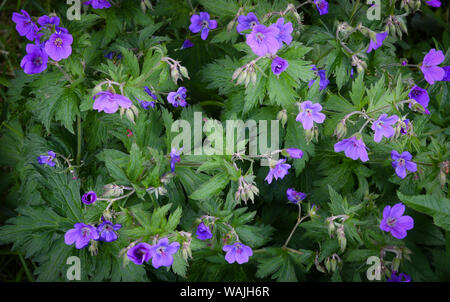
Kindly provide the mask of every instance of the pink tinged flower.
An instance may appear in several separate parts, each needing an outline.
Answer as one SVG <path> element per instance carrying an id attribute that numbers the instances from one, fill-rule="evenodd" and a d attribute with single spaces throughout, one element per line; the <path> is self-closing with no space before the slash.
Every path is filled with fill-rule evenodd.
<path id="1" fill-rule="evenodd" d="M 280 57 L 277 57 L 272 60 L 272 62 L 271 67 L 272 71 L 275 75 L 279 75 L 288 68 L 289 64 L 288 61 Z"/>
<path id="2" fill-rule="evenodd" d="M 415 172 L 417 171 L 417 167 L 416 163 L 412 162 L 412 155 L 407 151 L 406 151 L 401 154 L 399 154 L 396 150 L 392 150 L 391 155 L 392 161 L 393 159 L 392 165 L 395 170 L 396 173 L 399 177 L 403 179 L 405 178 L 407 173 L 406 171 Z"/>
<path id="3" fill-rule="evenodd" d="M 48 155 L 42 155 L 37 158 L 39 164 L 42 165 L 47 165 L 52 167 L 55 166 L 55 162 L 52 161 L 56 158 L 56 154 L 52 151 L 51 150 L 47 152 Z"/>
<path id="4" fill-rule="evenodd" d="M 158 243 L 150 248 L 150 252 L 152 256 L 152 263 L 153 267 L 157 269 L 162 266 L 167 267 L 172 265 L 174 259 L 172 255 L 176 253 L 180 247 L 180 243 L 176 242 L 169 243 L 169 241 L 166 237 L 159 240 Z"/>
<path id="5" fill-rule="evenodd" d="M 427 109 L 429 102 L 429 96 L 427 90 L 415 85 L 411 90 L 408 96 L 410 99 L 413 99 L 418 103 L 424 107 L 425 111 L 426 114 L 430 114 L 429 110 Z M 412 108 L 412 104 L 410 103 L 408 108 Z"/>
<path id="6" fill-rule="evenodd" d="M 382 33 L 377 33 L 376 36 L 376 42 L 370 40 L 369 47 L 367 51 L 367 53 L 369 53 L 373 50 L 375 50 L 381 46 L 382 46 L 383 41 L 385 40 L 388 35 L 388 32 L 384 32 Z"/>
<path id="7" fill-rule="evenodd" d="M 170 92 L 167 97 L 168 102 L 174 107 L 178 107 L 179 106 L 183 107 L 187 106 L 186 100 L 185 100 L 187 96 L 186 94 L 187 90 L 185 87 L 181 87 L 176 91 L 178 92 Z"/>
<path id="8" fill-rule="evenodd" d="M 82 196 L 82 202 L 87 205 L 91 205 L 92 204 L 97 200 L 97 196 L 95 192 L 94 191 L 90 191 L 86 193 Z"/>
<path id="9" fill-rule="evenodd" d="M 304 129 L 307 130 L 313 128 L 314 121 L 315 122 L 320 124 L 323 123 L 326 117 L 325 114 L 321 113 L 322 107 L 320 104 L 316 103 L 314 104 L 310 101 L 306 101 L 301 103 L 300 108 L 301 106 L 301 110 L 299 114 L 297 115 L 296 120 L 297 121 L 302 123 Z"/>
<path id="10" fill-rule="evenodd" d="M 441 6 L 441 1 L 439 0 L 428 0 L 430 1 L 425 1 L 425 2 L 428 6 L 435 7 L 436 7 L 436 8 Z"/>
<path id="11" fill-rule="evenodd" d="M 277 35 L 277 39 L 281 45 L 283 41 L 285 43 L 288 45 L 292 42 L 292 36 L 293 26 L 291 22 L 284 24 L 284 18 L 279 18 L 275 24 L 271 25 L 272 26 L 276 26 L 279 30 L 279 34 Z"/>
<path id="12" fill-rule="evenodd" d="M 93 105 L 93 109 L 99 111 L 99 112 L 103 111 L 109 114 L 115 113 L 119 108 L 119 106 L 126 109 L 132 107 L 132 102 L 126 97 L 122 95 L 116 94 L 109 91 L 102 91 L 98 93 L 93 97 L 95 101 Z"/>
<path id="13" fill-rule="evenodd" d="M 71 45 L 73 41 L 73 36 L 63 31 L 59 31 L 52 34 L 49 39 L 45 44 L 45 50 L 51 59 L 58 61 L 68 58 L 72 54 L 72 49 Z"/>
<path id="14" fill-rule="evenodd" d="M 275 166 L 271 166 L 268 174 L 265 179 L 270 185 L 274 177 L 277 181 L 279 179 L 283 179 L 288 173 L 289 168 L 291 168 L 291 165 L 287 164 L 283 164 L 286 162 L 286 159 L 282 159 L 277 162 L 276 162 Z"/>
<path id="15" fill-rule="evenodd" d="M 402 239 L 406 237 L 407 233 L 406 231 L 410 230 L 414 227 L 414 223 L 413 219 L 409 216 L 402 216 L 405 210 L 405 206 L 401 203 L 396 203 L 392 208 L 388 204 L 384 209 L 383 214 L 383 218 L 380 224 L 380 229 L 387 232 L 391 232 L 392 236 L 398 239 Z"/>
<path id="16" fill-rule="evenodd" d="M 435 81 L 440 81 L 444 78 L 445 74 L 445 70 L 441 67 L 437 66 L 444 61 L 445 57 L 442 51 L 436 51 L 435 49 L 431 49 L 425 56 L 423 60 L 422 64 L 420 68 L 424 76 L 426 81 L 431 85 L 433 85 Z"/>
<path id="17" fill-rule="evenodd" d="M 259 56 L 263 56 L 268 53 L 275 54 L 281 48 L 282 44 L 278 41 L 277 37 L 279 33 L 279 29 L 275 26 L 266 27 L 263 25 L 257 25 L 253 27 L 253 28 L 251 33 L 246 35 L 246 42 L 250 47 L 255 54 Z"/>
<path id="18" fill-rule="evenodd" d="M 127 255 L 129 259 L 130 260 L 137 265 L 141 265 L 145 262 L 148 262 L 152 256 L 151 250 L 152 246 L 150 244 L 141 242 L 128 250 Z"/>
<path id="19" fill-rule="evenodd" d="M 16 29 L 18 32 L 20 36 L 25 36 L 28 40 L 33 41 L 37 38 L 37 33 L 39 29 L 37 25 L 32 21 L 30 16 L 25 10 L 21 10 L 21 14 L 14 12 L 12 17 L 12 21 L 17 24 L 16 25 Z"/>
<path id="20" fill-rule="evenodd" d="M 297 204 L 306 198 L 306 194 L 302 192 L 298 192 L 291 188 L 288 188 L 286 192 L 288 200 L 292 202 L 293 203 Z"/>
<path id="21" fill-rule="evenodd" d="M 201 222 L 198 227 L 196 233 L 198 239 L 202 240 L 206 240 L 212 238 L 212 233 L 209 227 L 202 222 Z"/>
<path id="22" fill-rule="evenodd" d="M 339 152 L 344 151 L 346 157 L 348 157 L 354 160 L 360 159 L 364 162 L 368 161 L 367 147 L 365 145 L 362 139 L 358 139 L 354 136 L 351 137 L 343 140 L 335 144 L 334 147 L 335 152 Z"/>
<path id="23" fill-rule="evenodd" d="M 70 245 L 74 243 L 77 249 L 81 249 L 85 247 L 89 244 L 90 240 L 99 240 L 99 235 L 95 227 L 81 223 L 76 223 L 73 229 L 68 230 L 65 234 L 65 244 Z"/>
<path id="24" fill-rule="evenodd" d="M 398 116 L 394 115 L 390 117 L 389 118 L 387 114 L 383 114 L 379 116 L 379 117 L 372 125 L 372 131 L 373 129 L 375 133 L 374 136 L 374 141 L 376 142 L 380 142 L 383 136 L 387 138 L 388 138 L 392 137 L 395 133 L 395 129 L 391 126 L 395 124 L 396 124 L 398 120 Z"/>
<path id="25" fill-rule="evenodd" d="M 240 33 L 245 30 L 250 29 L 259 24 L 260 24 L 256 16 L 253 12 L 251 12 L 246 15 L 248 16 L 243 15 L 239 16 L 238 19 L 238 24 L 236 28 L 239 33 Z"/>
<path id="26" fill-rule="evenodd" d="M 90 0 L 83 3 L 85 5 L 90 5 L 95 9 L 99 9 L 110 8 L 111 6 L 111 4 L 106 0 Z"/>
<path id="27" fill-rule="evenodd" d="M 402 273 L 401 273 L 397 275 L 397 273 L 396 271 L 392 271 L 391 276 L 391 278 L 386 281 L 389 282 L 410 282 L 411 280 L 410 276 L 406 274 Z"/>
<path id="28" fill-rule="evenodd" d="M 209 13 L 205 12 L 200 12 L 199 15 L 193 15 L 190 20 L 191 24 L 190 24 L 189 28 L 193 33 L 197 33 L 201 31 L 201 38 L 202 40 L 206 40 L 208 36 L 209 32 L 210 29 L 214 29 L 217 28 L 217 21 L 215 20 L 210 20 L 210 16 Z"/>
<path id="29" fill-rule="evenodd" d="M 299 149 L 295 148 L 288 148 L 284 150 L 289 154 L 289 156 L 293 158 L 300 159 L 303 157 L 303 151 Z"/>
<path id="30" fill-rule="evenodd" d="M 228 263 L 233 264 L 231 263 L 237 262 L 238 264 L 242 264 L 248 262 L 249 258 L 249 257 L 253 255 L 252 249 L 249 247 L 240 242 L 237 242 L 232 245 L 224 245 L 222 250 L 226 252 L 225 259 Z"/>
<path id="31" fill-rule="evenodd" d="M 314 4 L 316 5 L 317 9 L 318 10 L 320 15 L 328 14 L 328 2 L 324 0 L 314 0 Z"/>
<path id="32" fill-rule="evenodd" d="M 47 53 L 40 47 L 34 44 L 27 44 L 26 49 L 27 55 L 25 55 L 20 64 L 21 68 L 23 69 L 25 74 L 36 74 L 46 70 L 47 67 L 48 57 Z"/>

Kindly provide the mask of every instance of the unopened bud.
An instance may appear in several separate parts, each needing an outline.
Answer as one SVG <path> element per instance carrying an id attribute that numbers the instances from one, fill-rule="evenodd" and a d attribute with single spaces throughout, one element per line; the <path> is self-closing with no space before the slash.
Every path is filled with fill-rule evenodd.
<path id="1" fill-rule="evenodd" d="M 135 117 L 133 111 L 130 109 L 126 109 L 126 113 L 125 113 L 128 120 L 132 122 L 134 124 L 135 124 L 135 120 L 134 122 Z"/>
<path id="2" fill-rule="evenodd" d="M 234 19 L 228 23 L 227 27 L 227 31 L 229 32 L 234 28 L 236 21 L 235 23 L 235 19 Z"/>
<path id="3" fill-rule="evenodd" d="M 174 67 L 171 67 L 171 77 L 174 82 L 177 83 L 178 79 L 180 78 L 180 74 L 177 67 L 176 66 L 172 66 Z"/>
<path id="4" fill-rule="evenodd" d="M 98 253 L 98 245 L 96 240 L 91 240 L 90 242 L 89 251 L 91 254 L 91 256 L 96 256 Z"/>
<path id="5" fill-rule="evenodd" d="M 123 194 L 123 190 L 122 187 L 114 184 L 108 184 L 103 187 L 103 192 L 102 196 L 105 197 L 117 197 L 122 195 Z"/>
<path id="6" fill-rule="evenodd" d="M 287 122 L 288 117 L 286 109 L 284 109 L 280 111 L 277 115 L 277 120 L 280 120 L 281 122 L 282 127 L 284 128 Z"/>
<path id="7" fill-rule="evenodd" d="M 328 226 L 328 233 L 331 239 L 332 236 L 333 238 L 334 231 L 335 233 L 336 227 L 334 221 L 330 220 Z"/>
<path id="8" fill-rule="evenodd" d="M 183 66 L 182 65 L 179 69 L 181 74 L 184 78 L 190 79 L 189 76 L 187 68 Z"/>
<path id="9" fill-rule="evenodd" d="M 325 261 L 325 267 L 328 272 L 332 271 L 331 270 L 331 265 L 330 258 L 327 258 Z"/>
<path id="10" fill-rule="evenodd" d="M 347 132 L 347 128 L 344 120 L 341 120 L 337 125 L 335 130 L 333 134 L 339 140 L 345 136 Z"/>
<path id="11" fill-rule="evenodd" d="M 330 261 L 330 265 L 332 273 L 333 272 L 335 272 L 337 268 L 337 260 L 334 258 L 333 257 Z"/>
<path id="12" fill-rule="evenodd" d="M 315 132 L 314 134 L 314 129 L 306 129 L 308 130 L 304 130 L 305 134 L 305 136 L 307 144 L 309 144 L 309 142 L 311 142 L 314 138 Z"/>
<path id="13" fill-rule="evenodd" d="M 247 71 L 245 70 L 243 71 L 242 71 L 237 79 L 236 85 L 240 85 L 240 84 L 244 83 L 245 79 L 246 81 L 247 75 Z"/>

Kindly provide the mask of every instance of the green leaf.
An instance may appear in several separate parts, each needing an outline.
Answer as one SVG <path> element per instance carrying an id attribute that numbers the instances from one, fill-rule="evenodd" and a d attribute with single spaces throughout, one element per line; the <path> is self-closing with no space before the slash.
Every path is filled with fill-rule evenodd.
<path id="1" fill-rule="evenodd" d="M 205 200 L 212 197 L 220 192 L 225 188 L 229 181 L 228 176 L 228 174 L 224 172 L 218 174 L 211 178 L 200 186 L 197 190 L 190 195 L 189 198 L 196 200 Z"/>

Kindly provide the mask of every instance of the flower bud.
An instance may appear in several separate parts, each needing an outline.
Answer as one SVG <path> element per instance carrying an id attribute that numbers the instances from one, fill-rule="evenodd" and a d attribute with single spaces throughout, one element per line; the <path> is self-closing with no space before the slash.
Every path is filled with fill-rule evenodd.
<path id="1" fill-rule="evenodd" d="M 304 130 L 305 134 L 305 136 L 307 144 L 313 140 L 315 135 L 314 129 L 315 128 L 311 129 Z"/>
<path id="2" fill-rule="evenodd" d="M 123 190 L 120 186 L 113 184 L 108 184 L 103 187 L 103 197 L 117 197 L 122 195 L 123 194 Z"/>
<path id="3" fill-rule="evenodd" d="M 228 23 L 227 27 L 227 31 L 230 32 L 234 27 L 236 22 L 234 18 L 233 20 Z"/>
<path id="4" fill-rule="evenodd" d="M 280 120 L 281 122 L 282 127 L 284 128 L 287 122 L 288 117 L 286 109 L 284 109 L 280 111 L 277 115 L 277 120 Z"/>
<path id="5" fill-rule="evenodd" d="M 185 78 L 190 79 L 189 77 L 187 68 L 183 66 L 180 66 L 179 71 L 180 69 L 181 75 Z"/>
<path id="6" fill-rule="evenodd" d="M 103 215 L 104 219 L 110 221 L 112 220 L 112 215 L 110 211 L 108 210 L 110 209 L 106 210 L 105 210 L 102 215 Z"/>
<path id="7" fill-rule="evenodd" d="M 335 272 L 337 268 L 337 260 L 333 257 L 330 261 L 330 267 L 332 272 Z"/>
<path id="8" fill-rule="evenodd" d="M 128 120 L 132 122 L 134 124 L 135 124 L 135 120 L 134 122 L 135 117 L 133 111 L 130 109 L 126 109 L 126 113 L 125 113 Z"/>
<path id="9" fill-rule="evenodd" d="M 345 136 L 347 132 L 347 128 L 344 120 L 341 120 L 337 125 L 335 130 L 333 134 L 339 140 Z"/>
<path id="10" fill-rule="evenodd" d="M 240 75 L 243 70 L 243 69 L 244 68 L 240 67 L 236 69 L 233 74 L 232 79 L 233 81 L 237 79 L 236 78 Z"/>
<path id="11" fill-rule="evenodd" d="M 171 69 L 171 77 L 174 82 L 177 83 L 177 82 L 180 78 L 180 74 L 177 67 L 176 66 L 172 66 Z"/>
<path id="12" fill-rule="evenodd" d="M 246 81 L 247 75 L 247 71 L 245 70 L 243 71 L 242 71 L 237 79 L 236 85 L 240 85 L 240 84 L 244 83 L 245 79 Z"/>
<path id="13" fill-rule="evenodd" d="M 370 30 L 368 33 L 371 40 L 376 43 L 377 41 L 376 37 L 376 33 L 375 32 Z"/>
<path id="14" fill-rule="evenodd" d="M 254 71 L 250 74 L 251 80 L 250 82 L 254 85 L 256 85 L 257 77 L 256 71 Z"/>
<path id="15" fill-rule="evenodd" d="M 336 228 L 334 221 L 330 220 L 328 226 L 328 233 L 331 239 L 332 236 L 333 238 L 333 233 L 335 232 Z"/>
<path id="16" fill-rule="evenodd" d="M 88 249 L 91 254 L 91 256 L 97 256 L 98 254 L 98 244 L 96 240 L 91 240 L 90 243 L 89 249 Z"/>
<path id="17" fill-rule="evenodd" d="M 342 226 L 341 224 L 337 230 L 338 240 L 342 252 L 344 252 L 346 247 L 347 241 L 345 234 L 344 227 L 343 223 Z"/>
<path id="18" fill-rule="evenodd" d="M 332 271 L 331 270 L 331 264 L 329 256 L 325 261 L 325 267 L 328 272 Z"/>

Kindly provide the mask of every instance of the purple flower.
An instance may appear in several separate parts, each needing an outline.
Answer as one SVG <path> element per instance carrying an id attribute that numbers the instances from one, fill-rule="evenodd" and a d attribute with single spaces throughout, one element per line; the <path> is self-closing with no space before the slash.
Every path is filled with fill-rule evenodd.
<path id="1" fill-rule="evenodd" d="M 157 100 L 157 96 L 152 92 L 148 86 L 144 86 L 144 91 L 151 97 L 155 100 Z"/>
<path id="2" fill-rule="evenodd" d="M 299 114 L 297 115 L 296 120 L 297 121 L 302 123 L 304 130 L 308 130 L 314 127 L 313 126 L 314 122 L 319 123 L 323 123 L 326 117 L 323 113 L 319 112 L 322 110 L 322 106 L 318 103 L 314 104 L 310 101 L 304 101 L 306 102 L 302 102 L 300 106 L 301 110 Z"/>
<path id="3" fill-rule="evenodd" d="M 237 242 L 232 245 L 224 245 L 223 247 L 223 251 L 227 252 L 225 256 L 225 260 L 229 263 L 231 264 L 235 262 L 235 261 L 240 264 L 242 264 L 248 262 L 249 258 L 249 257 L 253 255 L 252 249 L 249 247 L 239 242 Z"/>
<path id="4" fill-rule="evenodd" d="M 150 251 L 152 255 L 152 263 L 153 267 L 157 269 L 162 266 L 166 267 L 171 266 L 174 260 L 172 254 L 175 254 L 178 250 L 181 245 L 177 242 L 173 242 L 169 244 L 168 238 L 161 238 L 155 246 L 151 246 Z"/>
<path id="5" fill-rule="evenodd" d="M 401 203 L 396 203 L 392 208 L 388 204 L 384 209 L 383 214 L 383 218 L 380 224 L 380 229 L 387 232 L 391 232 L 392 236 L 398 239 L 402 239 L 406 237 L 407 233 L 406 231 L 410 230 L 414 227 L 414 223 L 413 219 L 409 216 L 402 216 L 405 210 L 405 206 Z"/>
<path id="6" fill-rule="evenodd" d="M 115 53 L 116 52 L 112 51 L 104 55 L 105 58 L 112 60 L 114 57 Z"/>
<path id="7" fill-rule="evenodd" d="M 314 2 L 318 10 L 320 15 L 323 15 L 328 13 L 328 2 L 324 0 L 314 0 Z"/>
<path id="8" fill-rule="evenodd" d="M 186 100 L 185 100 L 187 96 L 186 95 L 187 90 L 185 87 L 181 87 L 176 91 L 178 92 L 170 92 L 167 97 L 168 102 L 173 106 L 176 107 L 180 106 L 183 107 L 187 106 Z"/>
<path id="9" fill-rule="evenodd" d="M 410 282 L 411 280 L 410 276 L 406 274 L 402 273 L 401 273 L 397 275 L 397 273 L 396 271 L 392 271 L 391 276 L 391 278 L 386 281 L 389 282 Z"/>
<path id="10" fill-rule="evenodd" d="M 109 91 L 101 91 L 96 94 L 93 98 L 95 101 L 93 105 L 93 109 L 99 111 L 99 112 L 103 111 L 109 114 L 115 113 L 119 108 L 119 106 L 126 109 L 132 107 L 132 102 L 126 97 L 122 95 L 116 94 Z"/>
<path id="11" fill-rule="evenodd" d="M 409 119 L 406 119 L 402 121 L 401 125 L 400 132 L 402 135 L 406 135 L 408 132 L 411 126 L 410 127 L 410 123 Z"/>
<path id="12" fill-rule="evenodd" d="M 82 202 L 87 205 L 93 204 L 97 199 L 97 196 L 95 192 L 93 191 L 89 191 L 89 192 L 84 194 L 82 197 Z"/>
<path id="13" fill-rule="evenodd" d="M 369 47 L 367 51 L 367 53 L 369 53 L 373 50 L 375 50 L 381 46 L 382 46 L 383 41 L 385 40 L 388 35 L 388 32 L 384 32 L 382 33 L 377 33 L 376 36 L 376 42 L 370 40 Z"/>
<path id="14" fill-rule="evenodd" d="M 279 18 L 275 24 L 274 24 L 270 26 L 275 26 L 279 29 L 279 33 L 277 36 L 278 42 L 279 40 L 280 45 L 282 45 L 282 41 L 288 45 L 292 42 L 292 36 L 291 34 L 293 30 L 293 26 L 291 22 L 284 24 L 284 18 Z"/>
<path id="15" fill-rule="evenodd" d="M 16 29 L 18 32 L 20 36 L 25 36 L 28 40 L 33 41 L 37 38 L 37 32 L 39 29 L 37 25 L 32 21 L 30 16 L 25 10 L 21 10 L 22 14 L 20 14 L 16 12 L 13 13 L 12 20 L 16 25 Z"/>
<path id="16" fill-rule="evenodd" d="M 318 70 L 317 69 L 316 65 L 312 64 L 311 66 L 313 67 L 310 69 L 316 71 L 318 75 L 320 80 L 319 85 L 319 90 L 321 90 L 325 89 L 328 85 L 330 81 L 326 78 L 326 70 L 322 69 L 323 70 Z M 308 84 L 309 89 L 314 83 L 315 81 L 313 78 Z"/>
<path id="17" fill-rule="evenodd" d="M 194 46 L 194 45 L 190 40 L 186 39 L 183 43 L 181 49 L 190 48 Z"/>
<path id="18" fill-rule="evenodd" d="M 392 137 L 395 133 L 394 127 L 390 127 L 395 124 L 396 124 L 398 120 L 398 116 L 394 115 L 390 117 L 389 118 L 387 114 L 383 114 L 379 116 L 379 117 L 372 125 L 371 129 L 375 131 L 374 137 L 374 141 L 376 142 L 380 142 L 383 136 L 387 138 L 388 138 Z"/>
<path id="19" fill-rule="evenodd" d="M 426 54 L 423 60 L 422 64 L 420 68 L 424 76 L 426 81 L 431 85 L 433 85 L 435 81 L 441 81 L 445 75 L 445 70 L 441 67 L 436 66 L 440 64 L 444 61 L 445 57 L 442 51 L 437 51 L 433 48 Z"/>
<path id="20" fill-rule="evenodd" d="M 212 238 L 212 233 L 209 227 L 207 226 L 202 222 L 198 226 L 196 234 L 198 239 L 203 240 L 209 239 Z"/>
<path id="21" fill-rule="evenodd" d="M 33 44 L 27 44 L 26 49 L 27 55 L 25 55 L 20 64 L 21 68 L 23 69 L 25 74 L 35 74 L 39 73 L 43 71 L 47 68 L 48 56 L 42 48 L 37 45 Z"/>
<path id="22" fill-rule="evenodd" d="M 298 192 L 291 188 L 288 188 L 286 192 L 288 200 L 296 204 L 297 204 L 306 198 L 306 194 L 301 192 Z"/>
<path id="23" fill-rule="evenodd" d="M 52 167 L 55 166 L 55 162 L 53 162 L 53 160 L 56 156 L 56 154 L 52 151 L 48 151 L 47 155 L 42 155 L 37 158 L 39 164 L 42 165 L 48 165 Z"/>
<path id="24" fill-rule="evenodd" d="M 49 27 L 54 26 L 52 25 L 59 26 L 60 22 L 60 18 L 56 16 L 48 17 L 50 16 L 45 15 L 40 17 L 39 17 L 37 22 L 42 26 Z"/>
<path id="25" fill-rule="evenodd" d="M 174 148 L 172 148 L 170 155 L 170 163 L 171 171 L 174 172 L 175 168 L 175 163 L 179 163 L 181 159 L 180 158 L 181 153 L 183 148 L 177 150 Z"/>
<path id="26" fill-rule="evenodd" d="M 73 41 L 73 36 L 63 31 L 59 31 L 52 34 L 49 39 L 45 44 L 45 50 L 51 59 L 57 61 L 68 58 L 72 54 L 72 49 L 71 45 Z"/>
<path id="27" fill-rule="evenodd" d="M 261 24 L 253 27 L 252 32 L 246 35 L 246 42 L 250 47 L 255 54 L 259 56 L 263 56 L 268 53 L 275 54 L 281 48 L 282 44 L 278 41 L 277 37 L 279 33 L 279 29 L 274 26 L 265 27 L 265 26 Z"/>
<path id="28" fill-rule="evenodd" d="M 428 6 L 435 7 L 440 7 L 441 5 L 441 4 L 440 0 L 430 0 L 425 2 Z"/>
<path id="29" fill-rule="evenodd" d="M 137 265 L 142 265 L 144 262 L 148 262 L 152 256 L 151 250 L 152 246 L 151 245 L 147 243 L 141 242 L 128 250 L 127 255 L 130 260 Z"/>
<path id="30" fill-rule="evenodd" d="M 122 226 L 121 224 L 117 224 L 113 225 L 111 221 L 106 221 L 102 215 L 102 222 L 97 228 L 97 230 L 99 234 L 99 240 L 107 242 L 111 242 L 117 240 L 118 237 L 115 231 L 119 230 Z"/>
<path id="31" fill-rule="evenodd" d="M 245 30 L 250 29 L 259 24 L 260 24 L 256 16 L 253 12 L 251 12 L 246 15 L 248 16 L 243 15 L 239 16 L 238 19 L 237 31 L 240 33 Z"/>
<path id="32" fill-rule="evenodd" d="M 295 148 L 289 148 L 285 149 L 287 153 L 288 153 L 290 157 L 294 158 L 299 159 L 303 157 L 303 151 L 299 149 Z"/>
<path id="33" fill-rule="evenodd" d="M 394 168 L 396 173 L 399 177 L 403 179 L 405 178 L 407 173 L 406 170 L 410 171 L 411 172 L 415 172 L 417 171 L 417 167 L 416 163 L 412 162 L 412 155 L 407 151 L 406 151 L 401 154 L 399 154 L 396 150 L 392 150 L 391 154 L 391 158 L 395 161 L 392 162 L 393 169 Z"/>
<path id="34" fill-rule="evenodd" d="M 153 101 L 143 101 L 136 98 L 139 102 L 142 108 L 146 110 L 150 109 L 148 108 L 150 107 L 154 108 L 155 106 L 155 102 Z"/>
<path id="35" fill-rule="evenodd" d="M 85 247 L 89 244 L 90 240 L 99 240 L 99 235 L 95 227 L 81 223 L 76 223 L 73 229 L 68 230 L 65 234 L 65 244 L 70 245 L 74 243 L 77 249 L 81 249 Z"/>
<path id="36" fill-rule="evenodd" d="M 450 66 L 444 66 L 443 68 L 445 73 L 443 78 L 442 81 L 450 81 Z"/>
<path id="37" fill-rule="evenodd" d="M 277 161 L 274 167 L 271 164 L 270 170 L 268 174 L 265 179 L 270 185 L 274 177 L 276 180 L 280 179 L 278 178 L 283 179 L 288 173 L 289 168 L 291 168 L 291 165 L 287 164 L 283 164 L 286 162 L 286 159 L 282 159 L 278 161 Z"/>
<path id="38" fill-rule="evenodd" d="M 368 161 L 367 147 L 365 145 L 362 139 L 358 139 L 354 136 L 351 137 L 343 140 L 335 144 L 334 147 L 335 152 L 339 152 L 344 151 L 346 156 L 354 160 L 356 160 L 359 158 L 364 162 Z"/>
<path id="39" fill-rule="evenodd" d="M 200 12 L 199 15 L 193 15 L 190 19 L 191 24 L 190 24 L 189 28 L 193 33 L 197 33 L 201 31 L 201 38 L 202 40 L 206 40 L 208 36 L 209 30 L 217 28 L 217 21 L 215 20 L 210 20 L 210 16 L 208 12 Z"/>
<path id="40" fill-rule="evenodd" d="M 430 114 L 429 110 L 427 109 L 429 102 L 429 96 L 426 89 L 423 89 L 416 85 L 411 89 L 411 90 L 409 94 L 408 95 L 410 99 L 413 99 L 418 103 L 424 107 L 425 111 L 426 114 Z M 413 104 L 409 103 L 409 108 L 411 108 Z"/>
<path id="41" fill-rule="evenodd" d="M 350 71 L 350 76 L 353 80 L 354 78 L 354 71 L 353 66 Z"/>
<path id="42" fill-rule="evenodd" d="M 272 62 L 271 67 L 272 71 L 275 75 L 279 75 L 288 68 L 289 64 L 288 61 L 280 57 L 277 57 L 272 60 Z"/>
<path id="43" fill-rule="evenodd" d="M 85 5 L 90 5 L 93 7 L 91 8 L 97 9 L 110 8 L 111 6 L 111 4 L 107 1 L 109 0 L 90 0 L 83 3 Z"/>

